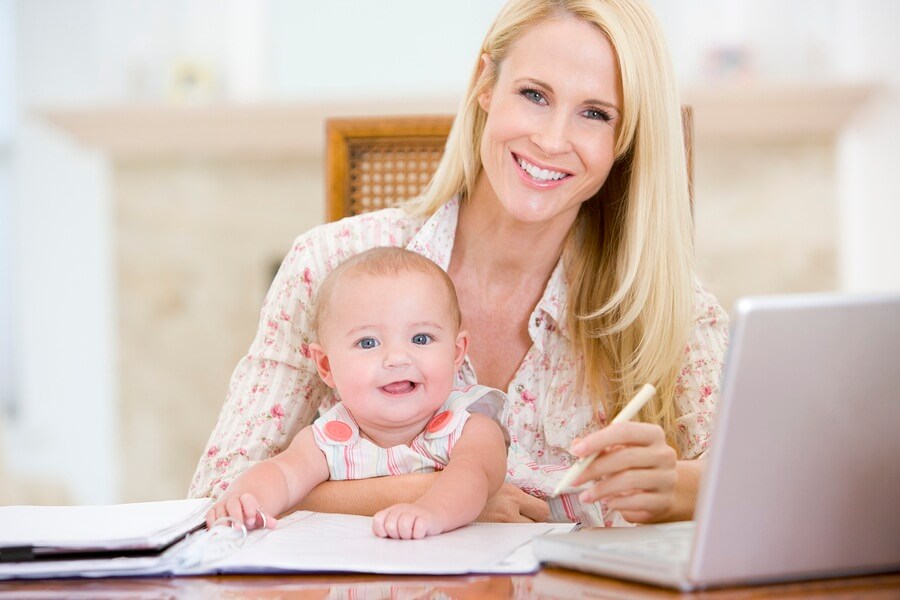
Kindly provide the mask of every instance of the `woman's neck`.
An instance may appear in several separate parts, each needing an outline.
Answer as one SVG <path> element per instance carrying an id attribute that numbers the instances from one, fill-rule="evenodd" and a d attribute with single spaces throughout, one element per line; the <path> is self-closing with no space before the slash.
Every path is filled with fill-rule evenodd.
<path id="1" fill-rule="evenodd" d="M 482 174 L 475 193 L 460 205 L 457 227 L 450 267 L 451 271 L 462 266 L 479 280 L 492 283 L 512 282 L 527 280 L 547 280 L 558 262 L 563 250 L 572 223 L 563 223 L 557 220 L 551 223 L 524 223 L 513 219 L 496 199 Z"/>

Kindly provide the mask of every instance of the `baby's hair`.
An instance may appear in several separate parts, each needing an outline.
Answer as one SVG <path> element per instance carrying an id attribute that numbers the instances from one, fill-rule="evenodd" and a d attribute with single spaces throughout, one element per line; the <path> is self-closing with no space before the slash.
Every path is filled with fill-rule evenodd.
<path id="1" fill-rule="evenodd" d="M 461 321 L 461 314 L 454 284 L 446 272 L 431 260 L 417 253 L 398 247 L 377 247 L 352 256 L 341 263 L 326 276 L 319 287 L 311 317 L 311 330 L 321 343 L 320 329 L 324 321 L 335 285 L 342 277 L 363 274 L 378 276 L 387 276 L 405 273 L 416 272 L 435 277 L 441 280 L 445 285 L 449 311 L 457 328 L 459 328 Z"/>

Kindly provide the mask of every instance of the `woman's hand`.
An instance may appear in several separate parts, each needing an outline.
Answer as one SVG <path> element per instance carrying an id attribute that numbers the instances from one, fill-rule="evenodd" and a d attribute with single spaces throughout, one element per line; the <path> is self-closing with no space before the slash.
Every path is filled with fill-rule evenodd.
<path id="1" fill-rule="evenodd" d="M 626 520 L 637 523 L 644 523 L 689 518 L 693 511 L 693 497 L 696 493 L 696 484 L 693 490 L 680 490 L 676 450 L 667 445 L 663 428 L 653 424 L 627 422 L 610 425 L 575 442 L 570 449 L 573 455 L 580 457 L 601 452 L 586 470 L 573 483 L 574 487 L 594 480 L 593 486 L 581 493 L 579 499 L 583 502 L 603 502 L 610 509 L 619 511 Z"/>
<path id="2" fill-rule="evenodd" d="M 504 483 L 495 494 L 489 498 L 485 507 L 476 520 L 482 522 L 544 522 L 549 519 L 550 511 L 547 502 L 532 496 L 510 483 Z"/>

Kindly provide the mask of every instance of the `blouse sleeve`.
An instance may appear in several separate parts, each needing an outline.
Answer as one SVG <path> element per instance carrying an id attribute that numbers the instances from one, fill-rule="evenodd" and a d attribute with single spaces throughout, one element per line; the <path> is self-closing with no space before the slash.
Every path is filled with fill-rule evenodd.
<path id="1" fill-rule="evenodd" d="M 216 424 L 199 461 L 189 489 L 189 497 L 218 497 L 236 476 L 257 462 L 274 456 L 286 448 L 298 431 L 313 421 L 323 400 L 327 406 L 333 403 L 332 391 L 320 379 L 308 349 L 312 337 L 308 317 L 319 283 L 332 268 L 353 254 L 377 245 L 398 245 L 403 238 L 403 224 L 395 218 L 400 211 L 382 211 L 316 227 L 298 238 L 282 263 L 263 303 L 258 330 L 247 354 L 239 362 L 232 375 L 225 401 Z"/>
<path id="2" fill-rule="evenodd" d="M 676 438 L 681 459 L 694 459 L 704 453 L 708 446 L 720 391 L 720 380 L 728 339 L 728 317 L 715 298 L 697 283 L 695 287 L 695 321 L 688 344 L 685 348 L 685 359 L 676 383 L 675 398 L 678 411 Z"/>

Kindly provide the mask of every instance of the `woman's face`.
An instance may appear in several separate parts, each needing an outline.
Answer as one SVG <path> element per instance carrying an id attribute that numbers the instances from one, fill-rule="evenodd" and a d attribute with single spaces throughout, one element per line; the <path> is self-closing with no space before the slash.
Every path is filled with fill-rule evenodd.
<path id="1" fill-rule="evenodd" d="M 570 16 L 542 22 L 526 30 L 516 42 L 501 65 L 493 88 L 478 99 L 488 115 L 481 145 L 481 155 L 484 171 L 497 202 L 514 221 L 525 223 L 557 224 L 568 229 L 574 221 L 581 203 L 593 196 L 605 181 L 614 161 L 615 134 L 621 110 L 619 74 L 614 51 L 607 37 L 593 25 Z M 489 58 L 485 58 L 485 67 L 490 68 Z"/>

